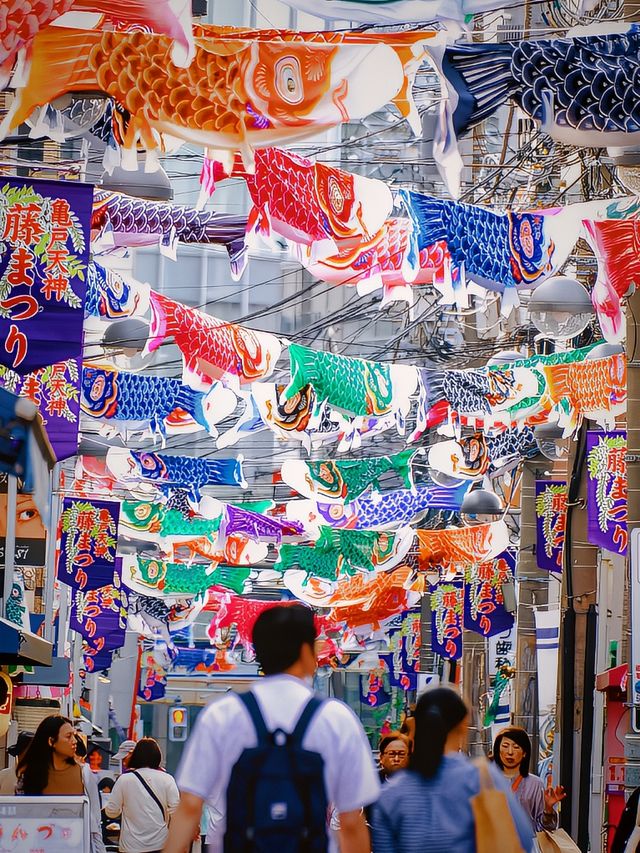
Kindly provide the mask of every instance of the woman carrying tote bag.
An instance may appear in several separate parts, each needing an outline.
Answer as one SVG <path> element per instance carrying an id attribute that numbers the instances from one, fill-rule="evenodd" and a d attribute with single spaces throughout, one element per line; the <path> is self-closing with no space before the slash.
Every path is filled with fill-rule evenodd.
<path id="1" fill-rule="evenodd" d="M 142 738 L 136 745 L 129 758 L 126 773 L 119 777 L 104 808 L 106 815 L 110 818 L 122 817 L 119 847 L 120 853 L 159 853 L 167 839 L 169 817 L 177 807 L 179 800 L 179 792 L 172 776 L 160 769 L 162 757 L 159 746 L 153 738 Z"/>
<path id="2" fill-rule="evenodd" d="M 408 770 L 399 772 L 384 787 L 373 811 L 372 845 L 375 853 L 495 853 L 530 853 L 534 844 L 532 827 L 498 769 L 484 761 L 478 766 L 460 751 L 466 746 L 469 717 L 466 706 L 458 694 L 449 688 L 437 688 L 428 691 L 420 697 L 415 710 L 415 743 Z"/>

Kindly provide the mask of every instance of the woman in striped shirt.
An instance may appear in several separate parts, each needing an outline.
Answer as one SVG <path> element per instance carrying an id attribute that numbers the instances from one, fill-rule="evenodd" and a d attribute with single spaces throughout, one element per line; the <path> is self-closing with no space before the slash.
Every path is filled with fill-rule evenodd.
<path id="1" fill-rule="evenodd" d="M 475 823 L 470 800 L 480 792 L 480 770 L 461 752 L 467 741 L 468 712 L 465 704 L 456 692 L 448 688 L 435 688 L 422 695 L 415 709 L 415 743 L 408 770 L 399 772 L 383 788 L 378 802 L 374 807 L 372 836 L 374 853 L 476 853 Z M 506 793 L 511 813 L 524 851 L 531 851 L 533 843 L 532 827 L 499 770 L 492 764 L 490 771 L 493 784 Z"/>

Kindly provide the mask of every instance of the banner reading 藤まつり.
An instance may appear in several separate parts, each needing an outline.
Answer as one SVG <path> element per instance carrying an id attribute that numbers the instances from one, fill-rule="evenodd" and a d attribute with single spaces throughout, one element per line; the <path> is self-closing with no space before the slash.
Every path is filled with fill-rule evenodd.
<path id="1" fill-rule="evenodd" d="M 89 590 L 113 584 L 114 573 L 117 566 L 116 554 L 120 508 L 120 503 L 116 502 L 65 498 L 61 518 L 61 540 L 58 567 L 58 580 L 76 589 Z"/>
<path id="2" fill-rule="evenodd" d="M 82 353 L 83 310 L 86 291 L 86 271 L 89 258 L 90 223 L 93 197 L 93 186 L 70 181 L 45 181 L 22 178 L 0 179 L 0 364 L 24 374 L 66 359 L 80 357 Z"/>
<path id="3" fill-rule="evenodd" d="M 607 432 L 588 431 L 586 448 L 587 460 L 587 496 L 588 540 L 592 544 L 622 555 L 626 554 L 628 537 L 627 528 L 627 467 L 626 463 L 627 443 L 626 431 L 619 430 Z"/>
<path id="4" fill-rule="evenodd" d="M 535 485 L 536 503 L 536 558 L 538 567 L 549 571 L 562 572 L 566 522 L 567 484 L 563 482 L 551 481 L 536 481 Z"/>

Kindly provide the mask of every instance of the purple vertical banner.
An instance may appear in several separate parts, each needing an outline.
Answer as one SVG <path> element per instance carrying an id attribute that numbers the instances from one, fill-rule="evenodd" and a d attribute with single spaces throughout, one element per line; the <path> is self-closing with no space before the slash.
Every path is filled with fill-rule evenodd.
<path id="1" fill-rule="evenodd" d="M 373 708 L 376 708 L 390 703 L 391 699 L 391 694 L 385 689 L 384 676 L 385 667 L 383 661 L 379 661 L 380 665 L 378 669 L 372 671 L 366 674 L 362 674 L 360 678 L 361 682 L 361 703 Z"/>
<path id="2" fill-rule="evenodd" d="M 391 687 L 399 687 L 405 690 L 417 689 L 417 675 L 419 667 L 420 643 L 420 611 L 407 611 L 400 616 L 400 627 L 389 630 L 389 643 L 390 653 L 384 656 L 389 671 L 390 683 Z"/>
<path id="3" fill-rule="evenodd" d="M 0 366 L 0 385 L 18 396 L 30 399 L 38 408 L 56 459 L 60 461 L 75 455 L 77 451 L 80 408 L 80 362 L 76 359 L 69 359 L 48 366 L 22 377 L 13 371 Z"/>
<path id="4" fill-rule="evenodd" d="M 98 650 L 85 643 L 83 646 L 83 664 L 84 670 L 88 673 L 99 672 L 107 669 L 111 666 L 113 658 L 113 651 Z"/>
<path id="5" fill-rule="evenodd" d="M 455 581 L 439 583 L 430 587 L 430 601 L 432 616 L 432 648 L 434 652 L 442 657 L 458 660 L 462 654 L 464 595 L 464 581 Z"/>
<path id="6" fill-rule="evenodd" d="M 127 596 L 120 584 L 119 576 L 115 575 L 114 584 L 97 589 L 83 591 L 77 588 L 73 590 L 70 618 L 70 628 L 82 635 L 88 645 L 99 652 L 112 651 L 124 645 L 127 622 Z"/>
<path id="7" fill-rule="evenodd" d="M 492 560 L 466 567 L 465 574 L 464 628 L 488 637 L 508 631 L 514 625 L 514 616 L 505 609 L 502 588 L 503 583 L 513 582 L 515 577 L 516 557 L 514 552 L 507 550 Z"/>
<path id="8" fill-rule="evenodd" d="M 536 481 L 535 488 L 536 499 L 535 503 L 536 517 L 536 560 L 539 568 L 553 572 L 562 572 L 566 521 L 567 484 L 560 481 Z"/>
<path id="9" fill-rule="evenodd" d="M 82 336 L 89 255 L 90 227 L 93 199 L 93 186 L 73 181 L 50 181 L 22 178 L 0 179 L 0 364 L 23 375 L 57 362 L 82 356 Z"/>
<path id="10" fill-rule="evenodd" d="M 587 497 L 588 541 L 592 544 L 618 554 L 625 555 L 627 551 L 628 533 L 627 528 L 627 433 L 623 430 L 606 432 L 588 431 L 586 449 L 587 471 Z"/>
<path id="11" fill-rule="evenodd" d="M 76 589 L 85 590 L 95 589 L 113 584 L 115 571 L 118 567 L 116 552 L 120 504 L 116 502 L 65 498 L 60 522 L 61 532 L 61 541 L 58 565 L 58 580 Z"/>

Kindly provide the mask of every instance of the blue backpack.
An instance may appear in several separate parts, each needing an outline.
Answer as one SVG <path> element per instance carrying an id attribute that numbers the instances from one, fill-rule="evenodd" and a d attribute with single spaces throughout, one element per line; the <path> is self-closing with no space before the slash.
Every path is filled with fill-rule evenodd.
<path id="1" fill-rule="evenodd" d="M 326 853 L 328 849 L 327 826 L 328 803 L 324 782 L 324 760 L 320 754 L 303 749 L 302 742 L 311 720 L 322 703 L 321 699 L 313 696 L 304 708 L 292 733 L 288 734 L 279 729 L 269 733 L 253 692 L 238 695 L 249 713 L 256 731 L 258 743 L 256 747 L 245 749 L 232 770 L 227 793 L 224 853 Z"/>

